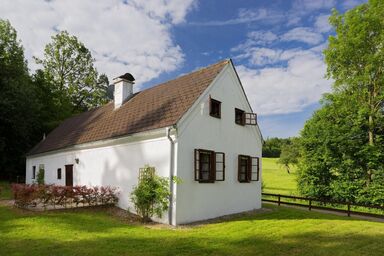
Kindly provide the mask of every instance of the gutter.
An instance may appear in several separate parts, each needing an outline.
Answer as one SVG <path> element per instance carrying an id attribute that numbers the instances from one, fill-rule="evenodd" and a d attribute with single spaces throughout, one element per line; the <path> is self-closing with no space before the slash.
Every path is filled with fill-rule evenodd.
<path id="1" fill-rule="evenodd" d="M 170 175 L 169 177 L 170 181 L 169 186 L 170 184 L 170 195 L 169 202 L 168 217 L 168 221 L 170 225 L 173 225 L 173 212 L 174 194 L 174 187 L 175 185 L 173 181 L 174 176 L 175 172 L 174 168 L 175 152 L 174 148 L 175 142 L 172 138 L 171 135 L 171 131 L 172 129 L 176 131 L 177 133 L 177 129 L 176 125 L 171 126 L 173 127 L 168 127 L 166 131 L 167 136 L 171 146 L 170 149 Z"/>

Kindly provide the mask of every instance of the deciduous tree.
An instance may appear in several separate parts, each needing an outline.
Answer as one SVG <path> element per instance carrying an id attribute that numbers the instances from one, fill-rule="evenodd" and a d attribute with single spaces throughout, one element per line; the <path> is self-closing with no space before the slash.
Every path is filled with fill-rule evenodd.
<path id="1" fill-rule="evenodd" d="M 107 90 L 107 85 L 105 85 L 105 75 L 101 76 L 98 81 L 98 74 L 96 69 L 93 64 L 94 60 L 89 49 L 87 49 L 83 43 L 79 41 L 77 37 L 69 35 L 68 31 L 63 31 L 52 37 L 52 41 L 45 46 L 44 54 L 44 58 L 35 58 L 36 62 L 42 65 L 46 80 L 50 81 L 53 87 L 60 95 L 61 104 L 65 104 L 64 102 L 69 100 L 73 107 L 73 112 L 81 112 L 103 104 L 107 102 L 106 92 Z"/>

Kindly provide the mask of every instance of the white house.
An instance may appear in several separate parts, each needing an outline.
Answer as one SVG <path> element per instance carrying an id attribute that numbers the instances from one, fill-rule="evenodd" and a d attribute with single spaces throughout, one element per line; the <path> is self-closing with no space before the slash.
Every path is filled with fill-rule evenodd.
<path id="1" fill-rule="evenodd" d="M 28 154 L 26 162 L 26 183 L 33 183 L 40 167 L 45 170 L 45 182 L 64 185 L 108 185 L 118 187 L 120 191 L 118 207 L 135 211 L 129 197 L 132 188 L 138 181 L 139 168 L 147 164 L 156 168 L 157 174 L 168 177 L 177 176 L 183 181 L 179 184 L 171 184 L 172 197 L 168 214 L 158 221 L 174 225 L 212 218 L 224 215 L 261 208 L 261 164 L 262 138 L 257 122 L 231 59 L 210 66 L 134 94 L 132 89 L 134 78 L 128 73 L 114 80 L 115 88 L 114 101 L 103 106 L 68 119 L 55 129 Z"/>

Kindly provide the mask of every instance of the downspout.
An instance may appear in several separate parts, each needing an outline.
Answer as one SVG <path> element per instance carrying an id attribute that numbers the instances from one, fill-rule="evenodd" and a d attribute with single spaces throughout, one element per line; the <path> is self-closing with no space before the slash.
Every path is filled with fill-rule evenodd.
<path id="1" fill-rule="evenodd" d="M 169 205 L 168 214 L 169 224 L 172 225 L 173 225 L 173 213 L 174 193 L 174 184 L 173 180 L 174 174 L 174 148 L 175 142 L 172 138 L 171 135 L 171 131 L 173 128 L 176 132 L 176 125 L 171 126 L 173 127 L 168 127 L 167 130 L 167 135 L 168 139 L 170 142 L 170 177 L 169 175 L 170 181 L 170 192 Z"/>

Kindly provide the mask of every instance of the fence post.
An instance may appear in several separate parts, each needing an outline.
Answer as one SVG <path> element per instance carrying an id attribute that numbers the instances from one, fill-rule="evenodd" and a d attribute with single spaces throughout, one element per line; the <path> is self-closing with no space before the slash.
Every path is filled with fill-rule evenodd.
<path id="1" fill-rule="evenodd" d="M 348 207 L 347 214 L 349 218 L 350 216 L 350 202 L 348 202 L 347 207 Z"/>
<path id="2" fill-rule="evenodd" d="M 281 202 L 280 194 L 278 194 L 278 206 L 280 206 L 280 200 Z"/>
<path id="3" fill-rule="evenodd" d="M 313 200 L 309 199 L 309 211 L 311 211 L 312 205 L 312 201 Z"/>

